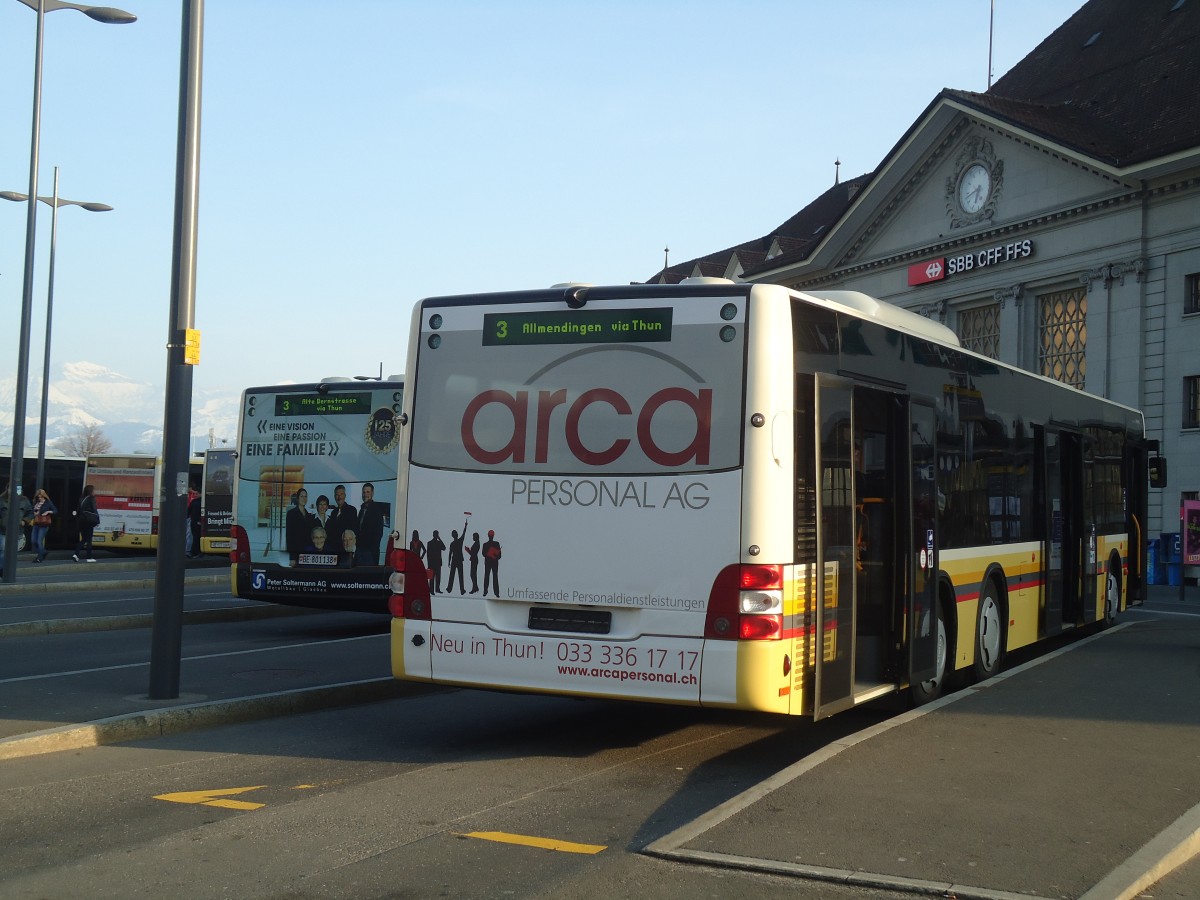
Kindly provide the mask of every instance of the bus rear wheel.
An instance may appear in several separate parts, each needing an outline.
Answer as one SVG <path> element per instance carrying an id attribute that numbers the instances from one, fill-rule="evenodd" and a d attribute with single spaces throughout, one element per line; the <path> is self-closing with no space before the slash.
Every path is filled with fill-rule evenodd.
<path id="1" fill-rule="evenodd" d="M 1004 652 L 1003 623 L 1003 613 L 995 584 L 989 579 L 984 584 L 980 595 L 977 621 L 973 670 L 976 680 L 986 680 L 999 672 L 1002 664 Z"/>

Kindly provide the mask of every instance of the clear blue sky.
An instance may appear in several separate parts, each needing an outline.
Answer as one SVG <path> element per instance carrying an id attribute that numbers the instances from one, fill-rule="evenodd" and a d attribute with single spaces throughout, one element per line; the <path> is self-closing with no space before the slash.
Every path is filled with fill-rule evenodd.
<path id="1" fill-rule="evenodd" d="M 427 294 L 545 286 L 567 280 L 617 284 L 648 278 L 661 266 L 667 244 L 675 263 L 767 233 L 831 185 L 837 158 L 845 179 L 873 169 L 942 87 L 983 91 L 987 83 L 989 0 L 667 0 L 489 0 L 208 0 L 206 7 L 196 324 L 204 336 L 195 390 L 236 392 L 247 385 L 403 370 L 410 307 Z M 66 9 L 46 15 L 39 194 L 51 194 L 53 166 L 61 166 L 60 195 L 112 204 L 113 213 L 60 209 L 52 367 L 87 359 L 149 384 L 164 382 L 171 260 L 182 4 L 176 0 L 103 0 L 137 14 L 135 25 L 105 26 Z M 17 0 L 0 0 L 0 190 L 27 191 L 36 14 Z M 995 0 L 994 74 L 998 78 L 1083 4 L 1082 0 Z M 15 375 L 24 250 L 25 205 L 0 201 L 0 379 Z M 51 208 L 40 205 L 31 370 L 40 375 Z"/>

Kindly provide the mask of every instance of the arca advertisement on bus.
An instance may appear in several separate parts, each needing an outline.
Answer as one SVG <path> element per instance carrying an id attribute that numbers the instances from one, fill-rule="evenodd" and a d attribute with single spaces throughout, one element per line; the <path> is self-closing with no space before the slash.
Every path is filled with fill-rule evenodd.
<path id="1" fill-rule="evenodd" d="M 699 635 L 704 633 L 707 598 L 722 566 L 739 557 L 741 458 L 744 300 L 711 294 L 683 304 L 655 299 L 642 304 L 593 302 L 583 312 L 564 308 L 563 302 L 527 303 L 511 308 L 474 304 L 425 306 L 417 381 L 403 540 L 425 561 L 437 623 L 426 643 L 403 641 L 402 671 L 452 682 L 549 689 L 560 684 L 568 667 L 573 692 L 611 693 L 618 677 L 644 698 L 695 703 L 699 696 Z M 397 619 L 397 625 L 420 630 L 428 624 Z"/>
<path id="2" fill-rule="evenodd" d="M 319 383 L 252 388 L 243 393 L 233 492 L 231 578 L 236 597 L 311 607 L 386 612 L 388 570 L 384 565 L 396 502 L 397 454 L 403 385 L 400 379 L 385 381 L 326 380 Z"/>

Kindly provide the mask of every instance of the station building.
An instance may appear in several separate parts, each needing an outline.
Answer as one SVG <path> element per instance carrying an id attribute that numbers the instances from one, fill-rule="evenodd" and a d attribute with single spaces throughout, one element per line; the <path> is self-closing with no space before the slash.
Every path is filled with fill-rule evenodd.
<path id="1" fill-rule="evenodd" d="M 1149 438 L 1158 439 L 1168 463 L 1168 488 L 1151 491 L 1147 538 L 1179 530 L 1180 498 L 1196 499 L 1200 481 L 1200 52 L 1200 0 L 1091 0 L 985 93 L 946 89 L 937 95 L 872 173 L 841 181 L 766 236 L 664 269 L 647 280 L 671 283 L 696 275 L 781 284 L 798 289 L 854 289 L 928 316 L 952 328 L 969 349 L 1143 410 Z"/>

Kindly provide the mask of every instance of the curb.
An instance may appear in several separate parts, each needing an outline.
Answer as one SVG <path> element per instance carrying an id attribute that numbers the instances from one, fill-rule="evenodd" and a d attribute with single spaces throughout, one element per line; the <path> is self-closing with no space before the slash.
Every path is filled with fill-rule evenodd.
<path id="1" fill-rule="evenodd" d="M 1198 804 L 1170 825 L 1081 897 L 1081 900 L 1131 900 L 1164 878 L 1176 869 L 1200 855 L 1200 806 Z"/>
<path id="2" fill-rule="evenodd" d="M 119 616 L 41 620 L 4 624 L 0 624 L 0 638 L 109 631 L 153 627 L 154 613 L 145 613 Z M 260 606 L 231 607 L 183 611 L 182 615 L 184 624 L 205 624 L 217 622 L 238 622 L 325 612 L 320 609 L 265 604 Z"/>
<path id="3" fill-rule="evenodd" d="M 34 592 L 99 590 L 110 589 L 134 589 L 151 588 L 155 586 L 155 577 L 138 579 L 124 579 L 96 581 L 75 581 L 53 582 L 43 581 L 27 583 L 0 584 L 0 596 L 15 593 L 25 594 Z M 185 575 L 185 581 L 191 583 L 209 584 L 228 583 L 231 576 L 227 570 L 217 575 L 206 574 L 193 576 Z"/>
<path id="4" fill-rule="evenodd" d="M 65 750 L 80 749 L 170 735 L 198 729 L 345 706 L 357 705 L 447 689 L 437 686 L 403 682 L 387 677 L 214 701 L 192 703 L 100 719 L 82 725 L 68 725 L 0 740 L 0 760 L 16 759 Z"/>

